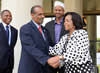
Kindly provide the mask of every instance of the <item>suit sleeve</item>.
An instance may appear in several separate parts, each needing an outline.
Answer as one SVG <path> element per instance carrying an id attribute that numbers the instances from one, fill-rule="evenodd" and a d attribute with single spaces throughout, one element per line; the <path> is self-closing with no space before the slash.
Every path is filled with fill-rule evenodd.
<path id="1" fill-rule="evenodd" d="M 48 55 L 44 53 L 44 51 L 39 48 L 36 47 L 36 42 L 34 42 L 34 38 L 32 38 L 31 32 L 28 27 L 22 27 L 20 31 L 20 37 L 22 46 L 22 50 L 23 50 L 30 55 L 33 59 L 37 60 L 40 64 L 45 65 L 46 64 L 49 57 Z M 41 43 L 40 42 L 40 44 L 41 44 Z"/>

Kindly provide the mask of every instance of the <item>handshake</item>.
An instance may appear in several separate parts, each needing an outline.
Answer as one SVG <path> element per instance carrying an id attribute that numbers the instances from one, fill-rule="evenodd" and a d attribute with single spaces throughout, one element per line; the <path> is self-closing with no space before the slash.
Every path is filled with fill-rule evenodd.
<path id="1" fill-rule="evenodd" d="M 60 66 L 60 60 L 63 60 L 65 58 L 62 56 L 56 56 L 49 58 L 47 62 L 51 67 L 56 68 Z"/>

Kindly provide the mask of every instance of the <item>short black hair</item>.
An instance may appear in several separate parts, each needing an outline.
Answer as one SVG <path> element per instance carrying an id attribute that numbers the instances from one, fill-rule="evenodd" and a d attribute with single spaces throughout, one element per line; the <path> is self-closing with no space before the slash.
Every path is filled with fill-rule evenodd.
<path id="1" fill-rule="evenodd" d="M 36 6 L 32 6 L 31 10 L 31 14 L 36 12 L 35 11 L 34 9 L 38 7 L 39 8 L 43 8 L 39 5 L 34 5 Z"/>
<path id="2" fill-rule="evenodd" d="M 6 9 L 2 11 L 1 12 L 0 14 L 1 16 L 5 13 L 3 12 L 7 12 L 12 13 L 8 10 Z"/>
<path id="3" fill-rule="evenodd" d="M 78 13 L 72 12 L 68 12 L 64 14 L 63 22 L 64 20 L 65 22 L 65 18 L 67 15 L 71 15 L 72 16 L 72 20 L 73 24 L 74 25 L 76 30 L 82 29 L 83 27 L 82 23 L 83 25 L 82 20 L 82 19 L 80 15 Z"/>

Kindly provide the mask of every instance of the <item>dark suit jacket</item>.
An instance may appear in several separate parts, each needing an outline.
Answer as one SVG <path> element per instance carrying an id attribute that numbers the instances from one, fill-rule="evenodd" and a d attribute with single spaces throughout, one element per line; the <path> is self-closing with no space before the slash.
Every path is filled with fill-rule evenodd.
<path id="1" fill-rule="evenodd" d="M 6 37 L 6 32 L 2 23 L 0 23 L 0 69 L 11 68 L 12 70 L 14 63 L 14 47 L 16 43 L 17 39 L 17 30 L 13 27 L 11 25 L 11 43 L 12 44 L 8 45 L 7 35 Z"/>
<path id="2" fill-rule="evenodd" d="M 56 43 L 55 42 L 55 20 L 51 20 L 53 21 L 48 22 L 45 27 L 46 27 L 46 28 L 48 31 L 50 35 L 49 37 L 51 38 L 50 45 L 52 43 L 51 47 L 52 45 L 53 47 Z M 62 21 L 62 26 L 60 34 L 60 38 L 67 33 L 69 32 L 65 30 L 63 22 Z M 60 40 L 60 39 L 59 38 L 59 40 Z"/>
<path id="3" fill-rule="evenodd" d="M 32 21 L 28 23 L 21 27 L 20 33 L 20 37 L 22 48 L 21 58 L 19 66 L 18 73 L 47 73 L 48 67 L 47 69 L 48 64 L 47 66 L 47 61 L 49 57 L 48 54 L 48 49 L 49 51 L 48 46 L 48 42 L 44 40 L 41 34 L 38 29 Z M 46 38 L 47 34 L 45 33 L 47 33 L 45 29 L 43 27 L 42 29 L 44 33 Z"/>

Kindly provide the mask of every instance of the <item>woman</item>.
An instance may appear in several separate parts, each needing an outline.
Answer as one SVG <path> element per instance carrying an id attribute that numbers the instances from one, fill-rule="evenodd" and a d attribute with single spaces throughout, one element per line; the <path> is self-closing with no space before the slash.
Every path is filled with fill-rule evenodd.
<path id="1" fill-rule="evenodd" d="M 68 30 L 69 32 L 69 33 L 63 36 L 60 40 L 60 42 L 53 47 L 50 47 L 49 50 L 50 53 L 48 54 L 53 55 L 58 55 L 60 59 L 64 61 L 65 73 L 91 73 L 92 67 L 92 60 L 90 56 L 89 49 L 89 45 L 88 34 L 85 30 L 81 29 L 83 28 L 82 25 L 82 21 L 80 15 L 76 14 L 78 13 L 73 12 L 69 12 L 65 14 L 64 17 L 64 22 L 65 30 Z"/>

